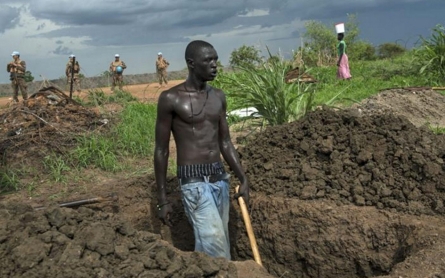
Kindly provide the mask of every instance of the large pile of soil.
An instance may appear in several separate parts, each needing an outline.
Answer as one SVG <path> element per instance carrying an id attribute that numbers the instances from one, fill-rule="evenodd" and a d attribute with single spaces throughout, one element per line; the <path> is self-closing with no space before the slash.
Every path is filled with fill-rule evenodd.
<path id="1" fill-rule="evenodd" d="M 436 135 L 427 129 L 418 129 L 404 117 L 392 114 L 372 115 L 363 117 L 349 111 L 337 111 L 325 109 L 313 112 L 300 121 L 285 125 L 270 128 L 245 147 L 240 149 L 240 154 L 248 174 L 252 190 L 276 196 L 294 197 L 306 200 L 327 199 L 333 200 L 339 204 L 354 204 L 360 206 L 375 206 L 379 208 L 389 208 L 405 212 L 431 214 L 445 214 L 445 172 L 444 168 L 445 148 L 445 137 Z"/>

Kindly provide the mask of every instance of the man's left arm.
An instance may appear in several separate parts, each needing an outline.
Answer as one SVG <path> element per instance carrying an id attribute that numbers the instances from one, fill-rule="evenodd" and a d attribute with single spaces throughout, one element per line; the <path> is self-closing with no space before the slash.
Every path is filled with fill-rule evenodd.
<path id="1" fill-rule="evenodd" d="M 122 61 L 121 65 L 122 63 L 122 68 L 125 69 L 127 68 L 126 64 Z"/>
<path id="2" fill-rule="evenodd" d="M 231 140 L 229 128 L 226 118 L 227 103 L 225 96 L 223 92 L 219 90 L 215 90 L 220 98 L 222 102 L 222 110 L 220 115 L 219 128 L 219 144 L 221 152 L 225 160 L 233 171 L 239 180 L 241 184 L 239 188 L 239 192 L 235 196 L 237 199 L 240 195 L 245 201 L 247 205 L 249 201 L 249 188 L 248 181 L 243 169 L 237 152 Z"/>

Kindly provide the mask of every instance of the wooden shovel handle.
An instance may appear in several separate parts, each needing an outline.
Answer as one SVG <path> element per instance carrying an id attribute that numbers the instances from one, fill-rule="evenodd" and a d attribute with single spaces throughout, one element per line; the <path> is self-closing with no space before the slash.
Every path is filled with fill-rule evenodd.
<path id="1" fill-rule="evenodd" d="M 262 266 L 262 264 L 256 240 L 251 223 L 248 210 L 245 202 L 243 198 L 241 196 L 237 198 L 240 206 L 243 218 L 246 228 L 249 239 L 251 246 L 255 262 Z M 237 194 L 239 190 L 239 186 L 238 185 L 235 189 Z"/>

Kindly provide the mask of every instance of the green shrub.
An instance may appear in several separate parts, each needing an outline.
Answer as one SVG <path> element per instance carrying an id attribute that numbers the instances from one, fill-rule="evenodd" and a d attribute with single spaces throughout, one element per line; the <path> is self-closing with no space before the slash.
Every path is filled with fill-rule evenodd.
<path id="1" fill-rule="evenodd" d="M 421 37 L 422 44 L 420 48 L 417 49 L 416 54 L 416 58 L 420 65 L 421 63 L 420 74 L 426 77 L 435 85 L 439 84 L 443 84 L 445 77 L 445 29 L 442 25 L 438 25 L 433 29 L 433 33 L 430 38 L 425 38 Z"/>

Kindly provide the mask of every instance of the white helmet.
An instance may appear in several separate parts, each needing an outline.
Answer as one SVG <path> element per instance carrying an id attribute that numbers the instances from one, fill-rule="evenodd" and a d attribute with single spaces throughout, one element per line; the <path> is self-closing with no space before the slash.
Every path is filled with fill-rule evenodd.
<path id="1" fill-rule="evenodd" d="M 69 55 L 69 58 L 74 58 L 75 56 L 76 55 L 73 54 Z"/>
<path id="2" fill-rule="evenodd" d="M 162 55 L 162 52 L 158 52 L 158 56 Z"/>
<path id="3" fill-rule="evenodd" d="M 119 54 L 115 54 L 115 57 L 120 57 L 120 55 Z"/>
<path id="4" fill-rule="evenodd" d="M 16 56 L 14 55 L 20 56 L 20 53 L 17 51 L 13 51 L 11 55 L 12 56 Z"/>

